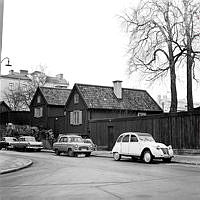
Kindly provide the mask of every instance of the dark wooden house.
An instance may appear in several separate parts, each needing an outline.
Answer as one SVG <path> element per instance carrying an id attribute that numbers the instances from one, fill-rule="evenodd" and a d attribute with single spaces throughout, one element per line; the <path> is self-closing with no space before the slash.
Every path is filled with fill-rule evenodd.
<path id="1" fill-rule="evenodd" d="M 11 109 L 4 101 L 0 101 L 0 113 L 7 112 L 11 111 Z"/>
<path id="2" fill-rule="evenodd" d="M 71 91 L 70 89 L 51 88 L 45 87 L 38 87 L 34 95 L 30 105 L 31 119 L 31 124 L 32 126 L 36 126 L 42 129 L 53 129 L 54 132 L 59 132 L 58 128 L 59 129 L 65 128 L 64 127 L 64 110 L 65 104 L 68 98 Z"/>
<path id="3" fill-rule="evenodd" d="M 87 135 L 91 136 L 89 125 L 89 120 L 100 119 L 113 118 L 133 116 L 140 116 L 156 114 L 162 113 L 163 111 L 150 95 L 145 90 L 131 89 L 121 88 L 121 81 L 114 81 L 114 86 L 112 87 L 101 86 L 93 85 L 79 84 L 75 84 L 71 92 L 66 104 L 65 110 L 66 114 L 65 131 L 67 133 L 76 133 L 82 135 Z"/>

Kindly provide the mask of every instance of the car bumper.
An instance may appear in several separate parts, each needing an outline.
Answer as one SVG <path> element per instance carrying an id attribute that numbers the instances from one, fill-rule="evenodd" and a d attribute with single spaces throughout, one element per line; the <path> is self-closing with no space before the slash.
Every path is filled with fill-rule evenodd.
<path id="1" fill-rule="evenodd" d="M 91 153 L 93 151 L 91 150 L 74 150 L 75 153 Z"/>
<path id="2" fill-rule="evenodd" d="M 30 146 L 25 147 L 28 149 L 38 150 L 39 149 L 43 149 L 43 147 Z"/>

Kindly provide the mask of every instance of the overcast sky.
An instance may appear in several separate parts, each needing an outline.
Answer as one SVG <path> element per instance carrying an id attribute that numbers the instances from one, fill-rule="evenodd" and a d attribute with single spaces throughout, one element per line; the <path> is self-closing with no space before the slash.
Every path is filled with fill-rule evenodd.
<path id="1" fill-rule="evenodd" d="M 169 84 L 166 82 L 157 84 L 150 87 L 139 80 L 137 74 L 131 77 L 127 76 L 128 58 L 126 54 L 128 42 L 128 37 L 122 28 L 118 15 L 122 14 L 125 9 L 130 7 L 137 6 L 138 0 L 4 0 L 4 18 L 3 37 L 2 58 L 9 57 L 11 61 L 12 67 L 7 67 L 2 64 L 2 74 L 6 74 L 11 69 L 18 71 L 21 69 L 26 69 L 30 72 L 41 69 L 38 67 L 41 65 L 46 67 L 45 71 L 48 75 L 55 76 L 56 74 L 63 73 L 65 78 L 69 81 L 71 89 L 74 83 L 80 83 L 112 86 L 112 80 L 123 80 L 123 87 L 145 89 L 155 98 L 160 94 L 165 94 L 169 89 Z M 186 90 L 181 89 L 178 92 L 179 97 L 182 98 L 186 95 Z M 179 84 L 185 87 L 185 82 L 181 81 Z"/>

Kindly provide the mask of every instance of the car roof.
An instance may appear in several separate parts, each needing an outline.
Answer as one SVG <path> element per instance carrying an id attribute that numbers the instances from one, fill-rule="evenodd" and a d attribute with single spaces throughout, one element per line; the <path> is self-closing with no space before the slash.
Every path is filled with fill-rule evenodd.
<path id="1" fill-rule="evenodd" d="M 81 136 L 73 134 L 63 135 L 65 134 L 59 136 L 62 137 L 81 137 Z"/>
<path id="2" fill-rule="evenodd" d="M 35 136 L 22 136 L 19 138 L 33 138 Z"/>
<path id="3" fill-rule="evenodd" d="M 136 134 L 138 136 L 153 136 L 149 133 L 141 132 L 124 132 L 126 133 L 122 133 L 121 135 L 134 134 Z"/>

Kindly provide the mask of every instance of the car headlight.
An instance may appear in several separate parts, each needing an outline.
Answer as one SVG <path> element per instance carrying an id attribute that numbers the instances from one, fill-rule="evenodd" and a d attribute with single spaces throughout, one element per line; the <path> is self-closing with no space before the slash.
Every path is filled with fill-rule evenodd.
<path id="1" fill-rule="evenodd" d="M 156 145 L 156 149 L 159 150 L 162 148 L 158 145 L 157 147 Z"/>
<path id="2" fill-rule="evenodd" d="M 76 149 L 78 149 L 78 145 L 77 144 L 73 147 Z"/>
<path id="3" fill-rule="evenodd" d="M 168 149 L 171 150 L 172 148 L 171 144 L 170 146 L 169 144 Z"/>

